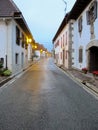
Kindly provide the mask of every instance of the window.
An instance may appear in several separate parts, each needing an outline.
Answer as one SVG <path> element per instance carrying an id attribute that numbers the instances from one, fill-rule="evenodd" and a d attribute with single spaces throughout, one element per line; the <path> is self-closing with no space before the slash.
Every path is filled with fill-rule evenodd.
<path id="1" fill-rule="evenodd" d="M 18 27 L 16 25 L 16 44 L 19 45 L 20 45 L 20 31 Z"/>
<path id="2" fill-rule="evenodd" d="M 83 48 L 81 46 L 79 49 L 79 63 L 82 63 L 83 59 Z"/>
<path id="3" fill-rule="evenodd" d="M 66 46 L 67 44 L 67 31 L 66 33 Z"/>
<path id="4" fill-rule="evenodd" d="M 64 46 L 64 33 L 63 35 L 63 48 Z"/>
<path id="5" fill-rule="evenodd" d="M 68 55 L 68 51 L 66 51 L 65 53 L 65 57 L 67 60 Z"/>
<path id="6" fill-rule="evenodd" d="M 62 51 L 61 53 L 61 60 L 62 58 Z"/>
<path id="7" fill-rule="evenodd" d="M 97 1 L 94 1 L 89 8 L 89 9 L 86 14 L 87 18 L 87 23 L 88 25 L 94 22 L 97 17 Z"/>
<path id="8" fill-rule="evenodd" d="M 62 47 L 62 36 L 61 38 L 61 49 Z"/>
<path id="9" fill-rule="evenodd" d="M 21 64 L 23 67 L 24 61 L 24 53 L 22 51 L 21 56 Z"/>
<path id="10" fill-rule="evenodd" d="M 28 45 L 28 44 L 25 44 L 25 48 L 27 51 Z"/>
<path id="11" fill-rule="evenodd" d="M 88 10 L 86 13 L 87 21 L 87 25 L 90 25 L 90 14 Z"/>
<path id="12" fill-rule="evenodd" d="M 4 58 L 0 58 L 0 63 L 4 64 L 2 63 L 4 63 Z"/>
<path id="13" fill-rule="evenodd" d="M 17 52 L 15 55 L 15 64 L 18 64 L 19 56 L 19 54 Z"/>
<path id="14" fill-rule="evenodd" d="M 22 34 L 22 46 L 24 49 L 24 34 Z"/>
<path id="15" fill-rule="evenodd" d="M 78 21 L 78 31 L 81 32 L 82 32 L 82 16 L 81 16 Z"/>
<path id="16" fill-rule="evenodd" d="M 59 40 L 58 40 L 55 45 L 55 49 L 58 45 L 59 47 Z"/>

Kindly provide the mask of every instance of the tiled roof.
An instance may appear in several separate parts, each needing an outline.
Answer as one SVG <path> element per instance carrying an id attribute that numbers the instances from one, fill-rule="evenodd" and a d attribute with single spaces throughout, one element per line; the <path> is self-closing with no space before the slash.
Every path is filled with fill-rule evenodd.
<path id="1" fill-rule="evenodd" d="M 0 18 L 2 18 L 13 17 L 14 19 L 18 24 L 19 26 L 20 24 L 20 26 L 28 36 L 29 38 L 33 39 L 33 37 L 30 31 L 30 29 L 29 29 L 27 24 L 21 12 L 13 1 L 14 0 L 0 0 Z"/>
<path id="2" fill-rule="evenodd" d="M 20 11 L 12 0 L 0 0 L 0 17 L 9 17 L 13 16 L 15 12 L 20 12 Z"/>

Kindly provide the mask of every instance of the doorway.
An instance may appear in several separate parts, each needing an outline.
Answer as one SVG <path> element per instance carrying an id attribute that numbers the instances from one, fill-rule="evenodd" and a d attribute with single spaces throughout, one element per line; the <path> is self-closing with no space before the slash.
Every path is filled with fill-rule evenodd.
<path id="1" fill-rule="evenodd" d="M 91 72 L 97 70 L 98 70 L 98 47 L 92 46 L 94 47 L 89 48 L 89 71 Z"/>

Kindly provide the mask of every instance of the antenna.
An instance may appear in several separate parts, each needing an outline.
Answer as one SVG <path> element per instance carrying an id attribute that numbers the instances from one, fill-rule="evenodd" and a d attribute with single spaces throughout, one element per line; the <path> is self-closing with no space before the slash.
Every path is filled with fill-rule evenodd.
<path id="1" fill-rule="evenodd" d="M 66 15 L 67 6 L 67 2 L 65 0 L 61 0 L 65 3 L 65 13 Z"/>

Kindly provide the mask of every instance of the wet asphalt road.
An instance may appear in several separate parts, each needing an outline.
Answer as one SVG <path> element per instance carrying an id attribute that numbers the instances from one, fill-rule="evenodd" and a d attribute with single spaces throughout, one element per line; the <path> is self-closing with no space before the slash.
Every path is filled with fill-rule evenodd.
<path id="1" fill-rule="evenodd" d="M 46 59 L 48 60 L 42 60 L 32 66 L 29 71 L 28 71 L 23 75 L 19 78 L 17 78 L 14 82 L 14 78 L 11 82 L 13 82 L 6 85 L 8 86 L 3 86 L 0 90 L 0 130 L 98 130 L 98 100 L 84 90 L 84 89 L 74 82 L 60 70 L 54 65 L 51 59 Z"/>

